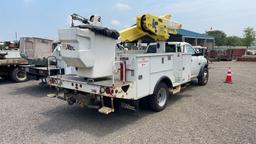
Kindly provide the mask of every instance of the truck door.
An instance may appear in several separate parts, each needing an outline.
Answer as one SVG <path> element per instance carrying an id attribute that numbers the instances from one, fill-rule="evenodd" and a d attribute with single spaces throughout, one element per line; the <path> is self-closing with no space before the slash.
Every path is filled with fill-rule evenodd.
<path id="1" fill-rule="evenodd" d="M 182 54 L 181 50 L 181 46 L 179 45 L 178 45 L 176 47 L 176 53 L 174 55 L 174 59 L 173 63 L 174 69 L 175 83 L 180 83 L 182 82 L 182 78 L 183 64 Z"/>
<path id="2" fill-rule="evenodd" d="M 190 54 L 182 54 L 183 67 L 182 78 L 182 83 L 185 83 L 191 80 L 191 62 L 190 64 L 192 57 Z"/>
<path id="3" fill-rule="evenodd" d="M 194 55 L 196 54 L 194 53 L 196 53 L 194 49 L 191 45 L 187 44 L 185 46 L 186 52 L 187 54 L 191 54 L 192 55 L 191 62 L 191 76 L 194 77 L 198 76 L 200 69 L 200 64 L 201 66 L 199 59 L 199 57 Z"/>

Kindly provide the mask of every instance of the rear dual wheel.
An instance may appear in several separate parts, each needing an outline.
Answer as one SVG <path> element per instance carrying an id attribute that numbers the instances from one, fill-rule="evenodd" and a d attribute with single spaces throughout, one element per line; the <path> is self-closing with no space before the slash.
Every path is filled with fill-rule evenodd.
<path id="1" fill-rule="evenodd" d="M 169 89 L 168 88 L 166 84 L 165 83 L 161 83 L 157 85 L 154 91 L 153 96 L 152 94 L 149 98 L 149 105 L 152 110 L 158 112 L 164 110 L 167 104 L 168 98 L 170 95 Z"/>

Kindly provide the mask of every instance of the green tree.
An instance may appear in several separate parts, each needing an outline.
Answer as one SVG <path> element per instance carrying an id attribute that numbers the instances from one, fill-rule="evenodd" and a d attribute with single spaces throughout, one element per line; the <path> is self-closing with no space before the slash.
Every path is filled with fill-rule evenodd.
<path id="1" fill-rule="evenodd" d="M 256 38 L 256 33 L 252 27 L 247 27 L 246 29 L 245 27 L 244 34 L 243 43 L 247 48 L 252 45 Z"/>
<path id="2" fill-rule="evenodd" d="M 242 40 L 243 39 L 237 36 L 227 36 L 225 41 L 227 46 L 242 46 L 243 45 Z"/>
<path id="3" fill-rule="evenodd" d="M 215 39 L 215 43 L 217 46 L 221 46 L 225 45 L 226 35 L 223 31 L 217 30 L 213 30 L 215 31 L 209 31 L 206 33 L 210 36 L 214 37 Z"/>
<path id="4" fill-rule="evenodd" d="M 255 46 L 256 46 L 256 40 L 255 40 L 252 45 Z"/>

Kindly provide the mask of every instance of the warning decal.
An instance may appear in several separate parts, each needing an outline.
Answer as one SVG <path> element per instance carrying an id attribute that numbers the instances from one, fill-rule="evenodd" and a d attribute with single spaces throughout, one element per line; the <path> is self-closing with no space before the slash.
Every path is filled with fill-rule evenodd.
<path id="1" fill-rule="evenodd" d="M 142 58 L 138 60 L 138 67 L 141 68 L 149 66 L 149 58 Z"/>

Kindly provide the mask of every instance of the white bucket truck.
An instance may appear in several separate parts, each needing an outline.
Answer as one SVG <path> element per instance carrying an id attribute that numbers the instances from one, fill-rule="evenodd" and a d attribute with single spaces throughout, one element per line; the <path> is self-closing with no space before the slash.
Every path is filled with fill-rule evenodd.
<path id="1" fill-rule="evenodd" d="M 99 112 L 106 114 L 113 112 L 119 106 L 131 109 L 136 109 L 140 100 L 145 98 L 150 107 L 155 111 L 162 111 L 166 106 L 169 95 L 174 94 L 180 91 L 182 85 L 187 83 L 194 79 L 198 79 L 199 85 L 205 85 L 208 80 L 208 67 L 207 60 L 202 56 L 196 52 L 190 44 L 183 42 L 169 42 L 161 41 L 149 44 L 145 50 L 130 50 L 126 48 L 116 56 L 116 46 L 118 35 L 116 31 L 99 26 L 95 26 L 88 20 L 86 25 L 74 26 L 70 28 L 59 31 L 59 37 L 62 44 L 61 54 L 67 65 L 76 67 L 78 73 L 76 76 L 72 75 L 53 76 L 48 79 L 48 84 L 57 87 L 57 93 L 48 95 L 53 97 L 57 97 L 66 101 L 70 104 L 76 103 L 83 107 L 97 108 Z M 153 34 L 149 32 L 150 28 L 144 27 L 143 32 L 149 35 Z M 150 14 L 143 18 L 143 21 L 151 20 Z M 156 27 L 153 31 L 158 32 L 156 29 L 160 27 Z M 122 37 L 123 32 L 120 33 Z M 157 40 L 162 39 L 158 37 Z"/>

